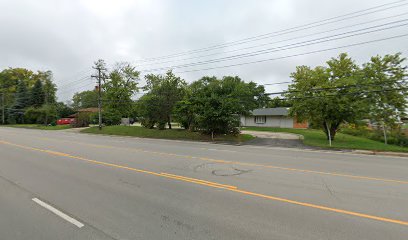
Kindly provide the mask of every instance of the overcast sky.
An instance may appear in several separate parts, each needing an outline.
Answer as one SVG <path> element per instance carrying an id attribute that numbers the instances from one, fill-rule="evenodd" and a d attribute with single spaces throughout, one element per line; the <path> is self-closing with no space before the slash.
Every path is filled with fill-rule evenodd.
<path id="1" fill-rule="evenodd" d="M 0 69 L 11 67 L 22 67 L 34 70 L 50 70 L 54 72 L 55 81 L 59 87 L 59 100 L 69 100 L 74 92 L 92 88 L 94 82 L 87 77 L 92 74 L 91 67 L 93 62 L 100 58 L 104 59 L 110 66 L 119 61 L 130 61 L 140 70 L 152 69 L 193 63 L 267 49 L 275 48 L 275 52 L 248 57 L 202 65 L 176 68 L 174 72 L 180 72 L 281 57 L 405 34 L 408 34 L 408 26 L 401 26 L 408 17 L 408 1 L 385 7 L 380 11 L 362 16 L 290 33 L 269 35 L 265 39 L 194 54 L 185 54 L 177 58 L 161 58 L 157 62 L 139 61 L 143 59 L 163 56 L 235 41 L 259 35 L 283 30 L 305 24 L 393 2 L 381 0 L 345 0 L 341 1 L 313 0 L 36 0 L 0 0 Z M 395 39 L 325 52 L 233 67 L 185 73 L 178 73 L 188 82 L 194 81 L 204 75 L 238 75 L 246 81 L 254 81 L 258 83 L 274 83 L 290 80 L 289 75 L 299 65 L 323 65 L 326 60 L 343 52 L 347 52 L 359 63 L 366 61 L 373 55 L 401 52 L 406 56 L 408 36 Z M 301 47 L 284 50 L 288 45 L 384 24 L 392 29 Z M 286 85 L 267 86 L 267 91 L 274 91 L 286 88 Z M 333 30 L 324 34 L 318 32 Z"/>

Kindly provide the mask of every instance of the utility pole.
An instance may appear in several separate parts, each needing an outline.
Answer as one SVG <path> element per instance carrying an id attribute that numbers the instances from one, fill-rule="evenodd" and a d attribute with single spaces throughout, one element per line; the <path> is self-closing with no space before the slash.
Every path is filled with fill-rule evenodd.
<path id="1" fill-rule="evenodd" d="M 98 71 L 98 76 L 92 75 L 92 77 L 97 78 L 98 90 L 98 106 L 99 124 L 99 130 L 102 130 L 102 106 L 101 93 L 101 89 L 102 71 L 107 69 L 104 68 L 104 63 L 102 60 L 98 60 L 95 64 L 96 66 L 94 67 L 92 67 Z"/>

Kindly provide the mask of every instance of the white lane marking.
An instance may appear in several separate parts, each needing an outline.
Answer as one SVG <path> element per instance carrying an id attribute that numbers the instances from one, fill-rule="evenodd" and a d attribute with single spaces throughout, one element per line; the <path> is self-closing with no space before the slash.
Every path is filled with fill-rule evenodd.
<path id="1" fill-rule="evenodd" d="M 58 216 L 71 223 L 79 228 L 81 228 L 85 225 L 84 224 L 69 216 L 57 209 L 42 201 L 37 198 L 33 198 L 32 200 L 41 206 L 52 212 Z"/>

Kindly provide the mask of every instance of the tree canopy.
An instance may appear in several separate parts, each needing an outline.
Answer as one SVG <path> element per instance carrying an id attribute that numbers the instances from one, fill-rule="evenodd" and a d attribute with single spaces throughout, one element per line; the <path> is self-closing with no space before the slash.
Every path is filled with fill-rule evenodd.
<path id="1" fill-rule="evenodd" d="M 389 116 L 390 112 L 397 113 L 399 118 L 404 113 L 406 104 L 406 88 L 402 88 L 405 83 L 401 82 L 406 75 L 406 67 L 402 66 L 403 59 L 398 55 L 400 54 L 373 57 L 370 62 L 365 64 L 361 67 L 356 64 L 348 55 L 344 53 L 327 61 L 327 66 L 319 66 L 312 68 L 305 66 L 301 66 L 297 67 L 295 72 L 291 74 L 293 82 L 289 87 L 286 97 L 291 105 L 291 115 L 295 116 L 300 120 L 308 120 L 312 125 L 319 126 L 325 131 L 327 137 L 333 140 L 341 124 L 345 122 L 354 123 L 358 120 L 382 115 L 383 118 L 385 113 Z M 396 115 L 393 115 L 393 121 L 396 122 Z"/>
<path id="2" fill-rule="evenodd" d="M 174 111 L 174 108 L 177 102 L 181 100 L 184 97 L 186 89 L 186 82 L 182 79 L 174 75 L 172 71 L 168 71 L 165 75 L 156 74 L 158 75 L 150 74 L 145 77 L 146 81 L 146 85 L 144 88 L 144 90 L 148 91 L 147 96 L 141 98 L 140 100 L 139 108 L 145 123 L 151 127 L 152 123 L 158 123 L 159 128 L 163 129 L 166 122 L 171 130 L 171 117 Z M 142 104 L 148 106 L 140 106 Z M 153 113 L 153 111 L 157 111 L 157 113 Z"/>
<path id="3" fill-rule="evenodd" d="M 134 106 L 134 102 L 132 98 L 139 90 L 138 86 L 139 77 L 140 73 L 133 66 L 128 63 L 121 63 L 116 65 L 116 66 L 112 71 L 108 73 L 108 77 L 105 81 L 102 86 L 103 93 L 103 97 L 102 101 L 104 106 L 103 108 L 104 112 L 105 123 L 110 124 L 119 124 L 121 117 L 129 117 L 132 113 Z"/>
<path id="4" fill-rule="evenodd" d="M 6 123 L 11 123 L 15 122 L 19 123 L 24 122 L 31 123 L 34 118 L 26 116 L 31 112 L 27 113 L 27 108 L 40 109 L 44 109 L 40 113 L 44 115 L 44 122 L 35 121 L 39 123 L 48 123 L 48 120 L 54 119 L 57 117 L 54 113 L 54 106 L 57 100 L 56 95 L 56 86 L 53 82 L 51 71 L 40 71 L 34 72 L 30 70 L 22 68 L 8 68 L 0 72 L 0 92 L 4 97 L 4 107 L 9 110 L 5 112 L 5 117 Z M 43 105 L 49 105 L 46 107 Z"/>

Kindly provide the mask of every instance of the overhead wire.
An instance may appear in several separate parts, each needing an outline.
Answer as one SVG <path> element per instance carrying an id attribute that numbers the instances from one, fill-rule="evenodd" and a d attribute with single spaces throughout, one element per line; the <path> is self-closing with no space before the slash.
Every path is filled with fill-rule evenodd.
<path id="1" fill-rule="evenodd" d="M 404 19 L 397 21 L 393 22 L 374 26 L 357 30 L 350 31 L 328 36 L 310 40 L 284 45 L 283 46 L 266 49 L 226 57 L 187 64 L 163 67 L 152 69 L 145 70 L 141 70 L 142 73 L 148 72 L 153 72 L 172 69 L 183 68 L 200 65 L 204 65 L 208 64 L 234 60 L 266 54 L 294 49 L 307 46 L 338 40 L 378 32 L 392 29 L 400 27 L 407 26 L 408 23 L 403 23 L 408 21 L 408 19 Z M 382 27 L 386 26 L 394 24 L 396 23 L 402 23 L 394 26 L 387 27 Z M 363 32 L 361 32 L 368 29 L 376 29 Z"/>
<path id="2" fill-rule="evenodd" d="M 234 52 L 246 50 L 275 44 L 304 38 L 322 34 L 336 31 L 349 28 L 365 25 L 367 24 L 385 20 L 389 19 L 403 16 L 408 14 L 408 12 L 403 13 L 395 15 L 376 19 L 369 21 L 354 24 L 336 28 L 315 33 L 299 36 L 287 39 L 280 40 L 278 41 L 265 43 L 247 47 L 235 49 L 227 51 L 213 53 L 205 55 L 201 55 L 182 59 L 175 59 L 168 61 L 160 62 L 156 62 L 145 64 L 139 64 L 140 68 L 142 66 L 146 66 L 163 64 L 167 63 L 183 61 L 212 56 L 220 55 Z"/>
<path id="3" fill-rule="evenodd" d="M 154 61 L 160 59 L 172 58 L 181 56 L 189 54 L 194 54 L 200 52 L 223 48 L 242 44 L 254 41 L 257 41 L 268 38 L 277 34 L 288 33 L 294 33 L 292 32 L 307 30 L 313 28 L 318 27 L 337 22 L 351 19 L 379 12 L 404 6 L 406 6 L 408 3 L 403 3 L 408 0 L 401 0 L 376 6 L 341 15 L 317 21 L 310 23 L 297 26 L 281 30 L 259 35 L 225 43 L 213 45 L 211 46 L 183 52 L 172 54 L 151 58 L 145 58 L 134 62 L 136 63 L 150 61 Z M 398 4 L 395 6 L 388 7 L 387 6 Z M 386 6 L 387 8 L 381 9 Z M 378 10 L 372 11 L 374 9 Z"/>
<path id="4" fill-rule="evenodd" d="M 280 57 L 264 59 L 246 62 L 227 65 L 218 66 L 198 69 L 194 69 L 190 70 L 174 72 L 175 74 L 203 71 L 218 69 L 234 67 L 248 65 L 258 63 L 267 62 L 285 59 L 302 56 L 308 55 L 325 52 L 335 50 L 352 47 L 358 46 L 385 41 L 395 39 L 406 37 L 408 36 L 408 34 L 403 34 L 399 35 L 396 35 L 389 37 L 366 41 L 350 44 L 334 47 L 317 50 L 306 52 L 289 55 L 284 56 Z"/>

